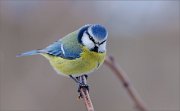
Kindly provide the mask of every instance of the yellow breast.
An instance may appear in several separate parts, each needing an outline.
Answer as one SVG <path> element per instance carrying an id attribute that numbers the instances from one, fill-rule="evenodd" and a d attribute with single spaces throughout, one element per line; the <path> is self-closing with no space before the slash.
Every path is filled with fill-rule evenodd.
<path id="1" fill-rule="evenodd" d="M 80 75 L 89 73 L 93 71 L 99 67 L 104 61 L 106 53 L 99 53 L 91 51 L 90 50 L 86 48 L 82 48 L 83 50 L 81 54 L 81 57 L 76 59 L 70 60 L 68 59 L 64 59 L 60 57 L 57 57 L 46 54 L 41 54 L 44 56 L 48 59 L 53 67 L 59 74 L 68 75 Z"/>

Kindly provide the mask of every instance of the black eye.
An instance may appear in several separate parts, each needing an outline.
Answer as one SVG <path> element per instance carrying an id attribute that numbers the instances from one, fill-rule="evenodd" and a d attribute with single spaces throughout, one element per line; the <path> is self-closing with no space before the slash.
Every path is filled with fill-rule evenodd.
<path id="1" fill-rule="evenodd" d="M 88 36 L 90 40 L 92 40 L 96 45 L 96 43 L 92 36 L 86 31 L 86 33 Z"/>
<path id="2" fill-rule="evenodd" d="M 88 37 L 91 39 L 93 39 L 93 37 L 91 36 Z"/>

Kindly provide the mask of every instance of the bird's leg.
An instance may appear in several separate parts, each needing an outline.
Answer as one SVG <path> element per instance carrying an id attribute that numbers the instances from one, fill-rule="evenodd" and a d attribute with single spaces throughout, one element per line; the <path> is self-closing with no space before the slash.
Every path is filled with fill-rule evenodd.
<path id="1" fill-rule="evenodd" d="M 88 78 L 88 75 L 86 74 L 84 74 L 84 75 L 87 81 Z"/>
<path id="2" fill-rule="evenodd" d="M 88 91 L 89 91 L 89 87 L 87 83 L 86 82 L 87 78 L 88 76 L 87 75 L 83 75 L 81 76 L 77 77 L 81 84 L 79 84 L 78 91 L 80 95 L 79 94 L 79 98 L 82 98 L 82 95 L 80 90 L 83 89 L 87 90 Z M 84 76 L 86 77 L 84 78 L 83 76 Z M 86 79 L 85 81 L 84 79 L 85 79 Z"/>
<path id="3" fill-rule="evenodd" d="M 80 94 L 79 97 L 80 98 L 82 98 L 82 95 L 80 90 L 83 89 L 87 89 L 89 92 L 89 85 L 88 87 L 87 83 L 84 82 L 84 77 L 82 76 L 86 76 L 85 77 L 87 81 L 88 75 L 84 74 L 86 75 L 79 76 L 75 77 L 71 75 L 68 76 L 75 81 L 78 85 L 78 93 Z"/>
<path id="4" fill-rule="evenodd" d="M 80 85 L 82 85 L 82 86 L 86 84 L 84 83 L 83 82 L 80 78 L 82 76 L 73 77 L 75 76 L 69 75 L 70 78 L 74 80 L 74 81 Z M 84 74 L 86 75 L 81 75 L 84 76 L 85 76 L 85 77 L 87 81 L 88 75 Z"/>
<path id="5" fill-rule="evenodd" d="M 78 78 L 76 77 L 71 76 L 73 75 L 69 75 L 70 78 L 73 79 L 76 83 L 81 84 Z"/>
<path id="6" fill-rule="evenodd" d="M 88 77 L 88 75 L 84 74 L 84 75 L 76 77 L 76 79 L 80 82 L 78 90 L 79 93 L 80 91 L 80 89 L 83 88 L 87 89 L 89 92 L 89 87 L 87 83 L 83 81 L 86 81 Z M 86 80 L 84 80 L 83 76 L 84 76 Z"/>

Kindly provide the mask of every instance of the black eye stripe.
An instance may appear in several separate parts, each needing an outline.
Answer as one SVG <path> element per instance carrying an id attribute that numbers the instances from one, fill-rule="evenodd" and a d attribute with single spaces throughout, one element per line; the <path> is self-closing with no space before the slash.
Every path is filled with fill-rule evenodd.
<path id="1" fill-rule="evenodd" d="M 87 34 L 90 40 L 93 41 L 94 44 L 97 44 L 91 35 L 86 31 Z"/>
<path id="2" fill-rule="evenodd" d="M 100 45 L 104 43 L 105 42 L 107 41 L 105 40 L 98 45 Z"/>
<path id="3" fill-rule="evenodd" d="M 96 43 L 96 42 L 90 34 L 86 31 L 87 34 L 90 40 L 93 41 L 94 44 L 99 44 L 100 45 L 104 43 L 105 42 L 107 41 L 105 39 L 104 41 L 100 43 Z"/>

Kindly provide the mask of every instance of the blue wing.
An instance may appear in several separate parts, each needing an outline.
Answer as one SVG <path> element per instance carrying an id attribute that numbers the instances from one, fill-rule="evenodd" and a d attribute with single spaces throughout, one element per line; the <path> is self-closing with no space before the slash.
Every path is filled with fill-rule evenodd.
<path id="1" fill-rule="evenodd" d="M 67 59 L 75 59 L 80 57 L 81 50 L 77 50 L 73 49 L 75 47 L 69 47 L 68 45 L 61 43 L 59 42 L 61 41 L 56 41 L 58 42 L 55 42 L 44 49 L 40 50 L 41 53 L 45 53 L 50 55 L 55 56 L 61 57 Z"/>

